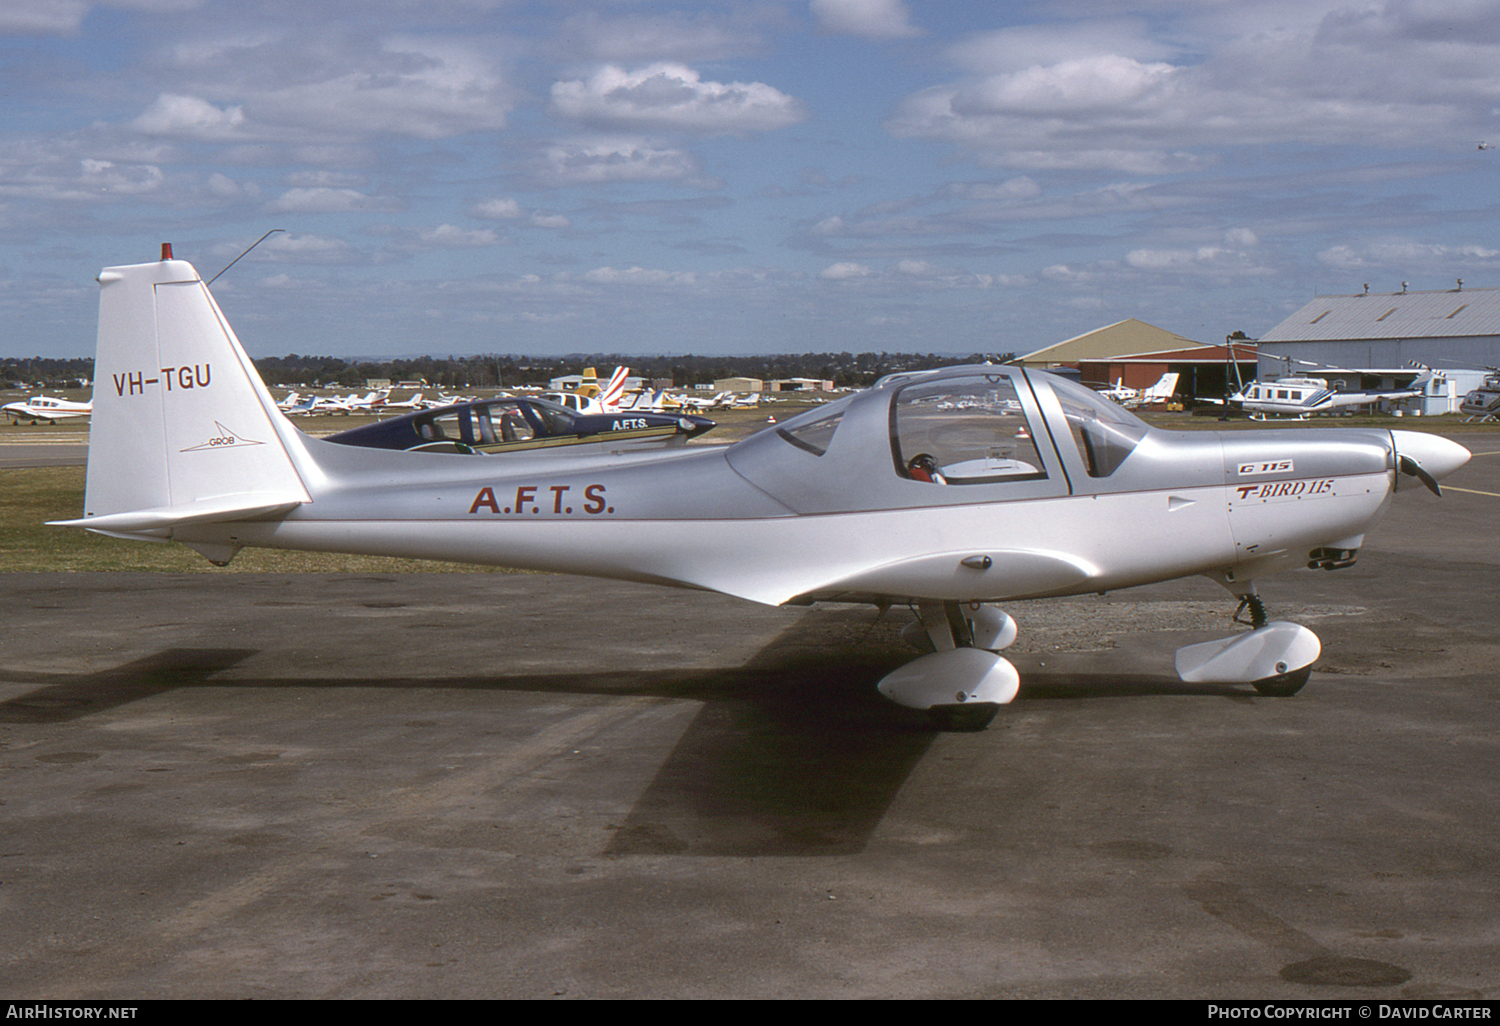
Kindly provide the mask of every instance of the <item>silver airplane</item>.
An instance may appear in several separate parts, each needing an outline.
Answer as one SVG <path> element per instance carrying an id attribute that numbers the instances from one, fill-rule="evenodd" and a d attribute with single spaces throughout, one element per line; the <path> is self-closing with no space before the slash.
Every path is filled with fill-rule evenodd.
<path id="1" fill-rule="evenodd" d="M 1021 367 L 982 365 L 898 375 L 731 445 L 516 461 L 353 447 L 307 437 L 281 414 L 193 265 L 169 259 L 102 272 L 97 380 L 84 517 L 60 523 L 116 537 L 185 544 L 221 566 L 245 546 L 432 558 L 710 590 L 768 604 L 847 602 L 911 606 L 918 616 L 907 633 L 926 652 L 879 683 L 884 695 L 954 728 L 979 729 L 1018 693 L 1019 674 L 1000 653 L 1016 638 L 1017 626 L 996 602 L 1100 592 L 1197 575 L 1209 577 L 1251 609 L 1251 630 L 1177 650 L 1176 669 L 1186 681 L 1250 684 L 1265 694 L 1292 694 L 1305 684 L 1321 644 L 1307 627 L 1267 618 L 1255 582 L 1268 573 L 1301 566 L 1346 567 L 1404 479 L 1416 478 L 1431 489 L 1470 457 L 1466 448 L 1429 434 L 1369 428 L 1178 432 L 1156 429 L 1086 388 Z"/>

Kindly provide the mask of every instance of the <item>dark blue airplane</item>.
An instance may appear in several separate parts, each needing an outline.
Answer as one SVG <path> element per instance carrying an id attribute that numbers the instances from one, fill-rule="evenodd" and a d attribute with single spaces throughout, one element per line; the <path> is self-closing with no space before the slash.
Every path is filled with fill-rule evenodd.
<path id="1" fill-rule="evenodd" d="M 601 414 L 580 414 L 546 400 L 522 397 L 501 397 L 424 410 L 326 436 L 326 441 L 353 446 L 427 452 L 493 454 L 526 451 L 555 451 L 561 447 L 625 451 L 681 445 L 716 426 L 714 420 L 686 414 L 627 411 Z"/>

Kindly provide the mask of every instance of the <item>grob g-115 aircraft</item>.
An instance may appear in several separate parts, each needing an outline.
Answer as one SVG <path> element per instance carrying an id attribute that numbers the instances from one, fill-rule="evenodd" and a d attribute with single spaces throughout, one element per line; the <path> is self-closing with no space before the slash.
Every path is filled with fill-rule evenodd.
<path id="1" fill-rule="evenodd" d="M 1313 632 L 1290 622 L 1267 622 L 1255 582 L 1266 573 L 1299 566 L 1346 567 L 1402 481 L 1415 477 L 1430 488 L 1470 458 L 1464 447 L 1429 434 L 1371 429 L 1253 430 L 1221 433 L 1161 431 L 1083 387 L 1013 366 L 971 366 L 897 376 L 729 446 L 691 446 L 623 454 L 494 459 L 337 445 L 307 437 L 282 416 L 196 270 L 165 251 L 161 262 L 109 268 L 102 273 L 96 407 L 83 518 L 62 523 L 117 537 L 186 544 L 220 565 L 248 546 L 442 559 L 705 589 L 771 605 L 827 601 L 913 605 L 920 623 L 907 629 L 929 651 L 879 682 L 884 695 L 956 726 L 980 727 L 1018 693 L 1018 673 L 1001 654 L 1018 629 L 994 602 L 1098 592 L 1195 575 L 1211 577 L 1251 608 L 1253 630 L 1177 650 L 1178 675 L 1190 682 L 1250 683 L 1267 694 L 1291 694 L 1304 684 L 1321 647 Z"/>

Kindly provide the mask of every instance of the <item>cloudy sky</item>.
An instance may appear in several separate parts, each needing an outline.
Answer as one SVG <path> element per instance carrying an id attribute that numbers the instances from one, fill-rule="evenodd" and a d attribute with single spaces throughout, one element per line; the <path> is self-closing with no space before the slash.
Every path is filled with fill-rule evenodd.
<path id="1" fill-rule="evenodd" d="M 1239 329 L 1258 336 L 1316 294 L 1500 284 L 1500 0 L 481 0 L 0 0 L 0 356 L 92 354 L 100 267 L 155 259 L 163 240 L 210 278 L 267 230 L 282 228 L 213 286 L 251 354 L 894 351 L 1025 352 L 1131 316 L 1205 342 Z"/>

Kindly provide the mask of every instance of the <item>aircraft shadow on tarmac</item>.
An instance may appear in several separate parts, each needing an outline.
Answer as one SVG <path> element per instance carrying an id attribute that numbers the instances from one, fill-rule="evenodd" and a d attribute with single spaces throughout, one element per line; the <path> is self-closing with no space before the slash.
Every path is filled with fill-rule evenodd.
<path id="1" fill-rule="evenodd" d="M 55 723 L 77 719 L 184 687 L 470 689 L 679 699 L 704 703 L 605 848 L 605 855 L 792 856 L 852 854 L 862 850 L 902 786 L 938 735 L 927 714 L 898 707 L 878 695 L 874 683 L 910 657 L 909 649 L 870 643 L 851 622 L 810 614 L 790 628 L 740 668 L 415 678 L 215 678 L 260 652 L 253 649 L 170 649 L 93 674 L 40 676 L 0 667 L 0 678 L 39 684 L 36 689 L 0 704 L 0 723 Z M 1200 696 L 1250 700 L 1250 688 L 1186 684 L 1160 676 L 1029 669 L 1018 703 L 1071 701 L 1138 696 Z"/>

